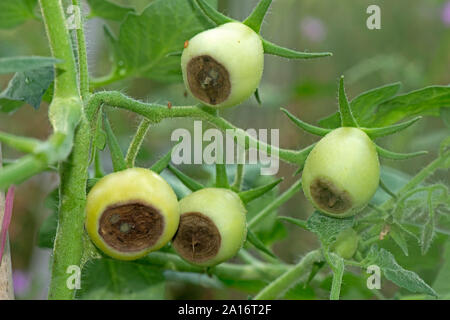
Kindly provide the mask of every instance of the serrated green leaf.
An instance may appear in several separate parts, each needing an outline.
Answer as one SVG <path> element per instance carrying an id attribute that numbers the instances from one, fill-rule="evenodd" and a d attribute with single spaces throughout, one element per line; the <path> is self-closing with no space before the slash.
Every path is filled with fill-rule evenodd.
<path id="1" fill-rule="evenodd" d="M 56 63 L 60 62 L 60 60 L 51 57 L 29 56 L 18 56 L 14 57 L 6 57 L 0 58 L 0 74 L 5 74 L 17 72 L 23 72 L 41 68 L 53 66 Z"/>
<path id="2" fill-rule="evenodd" d="M 379 126 L 383 126 L 392 124 L 411 116 L 425 115 L 440 116 L 440 107 L 450 107 L 450 86 L 431 86 L 400 95 L 386 101 L 379 105 L 372 119 L 362 125 Z"/>
<path id="3" fill-rule="evenodd" d="M 145 266 L 132 262 L 121 261 L 103 258 L 104 259 L 96 259 L 89 262 L 85 265 L 82 271 L 81 282 L 81 289 L 77 291 L 75 298 L 83 300 L 148 300 L 152 299 L 159 300 L 164 299 L 165 295 L 165 278 L 161 269 L 150 266 Z"/>
<path id="4" fill-rule="evenodd" d="M 5 112 L 11 112 L 22 106 L 24 102 L 28 103 L 35 109 L 39 108 L 42 98 L 49 87 L 52 83 L 54 78 L 54 68 L 49 66 L 41 68 L 16 73 L 9 83 L 7 88 L 0 94 L 0 111 Z"/>
<path id="5" fill-rule="evenodd" d="M 388 251 L 382 248 L 379 251 L 373 250 L 373 264 L 378 265 L 383 272 L 385 277 L 400 287 L 404 288 L 412 292 L 417 293 L 424 293 L 433 296 L 437 296 L 437 293 L 427 284 L 415 273 L 411 271 L 406 270 L 399 265 L 396 261 L 394 256 Z"/>
<path id="6" fill-rule="evenodd" d="M 362 93 L 356 97 L 350 102 L 350 106 L 353 114 L 359 124 L 363 126 L 366 125 L 366 119 L 371 117 L 375 107 L 381 103 L 389 99 L 395 95 L 398 91 L 400 87 L 400 83 L 394 83 L 372 89 Z M 339 127 L 341 122 L 339 113 L 337 112 L 323 119 L 318 122 L 321 127 L 333 129 Z"/>
<path id="7" fill-rule="evenodd" d="M 193 5 L 191 1 L 181 0 L 155 0 L 139 15 L 132 13 L 127 15 L 121 26 L 118 41 L 118 45 L 121 51 L 119 56 L 122 57 L 119 74 L 121 78 L 141 76 L 160 81 L 182 81 L 180 57 L 166 55 L 171 52 L 182 51 L 185 42 L 210 26 L 210 22 L 198 12 L 193 10 Z M 208 3 L 216 3 L 211 0 Z"/>
<path id="8" fill-rule="evenodd" d="M 91 10 L 90 13 L 90 17 L 98 17 L 109 20 L 118 21 L 123 21 L 126 15 L 130 12 L 134 12 L 134 9 L 129 7 L 120 6 L 116 4 L 106 0 L 87 0 L 88 3 Z"/>
<path id="9" fill-rule="evenodd" d="M 15 27 L 25 22 L 26 20 L 34 18 L 33 10 L 38 0 L 4 0 L 0 2 L 0 29 L 7 29 Z"/>
<path id="10" fill-rule="evenodd" d="M 314 211 L 314 213 L 308 218 L 306 226 L 309 230 L 318 235 L 319 239 L 325 247 L 329 246 L 336 238 L 339 233 L 344 230 L 352 227 L 354 223 L 354 217 L 346 218 L 334 218 L 327 216 L 323 214 L 318 211 Z"/>

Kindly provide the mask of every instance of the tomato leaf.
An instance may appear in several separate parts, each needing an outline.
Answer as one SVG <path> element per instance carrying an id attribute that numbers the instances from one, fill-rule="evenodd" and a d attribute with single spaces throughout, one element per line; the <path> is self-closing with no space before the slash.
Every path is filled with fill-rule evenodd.
<path id="1" fill-rule="evenodd" d="M 118 42 L 123 60 L 119 73 L 120 78 L 141 76 L 160 81 L 181 81 L 181 74 L 180 57 L 174 56 L 168 56 L 169 53 L 182 50 L 185 42 L 196 34 L 211 26 L 210 22 L 199 13 L 194 11 L 191 1 L 181 0 L 154 0 L 141 14 L 129 13 L 121 25 Z M 210 0 L 209 2 L 214 5 L 217 1 Z"/>
<path id="2" fill-rule="evenodd" d="M 127 14 L 134 11 L 134 9 L 129 7 L 120 6 L 116 4 L 109 1 L 103 0 L 87 0 L 88 3 L 91 10 L 89 17 L 97 17 L 109 20 L 116 21 L 123 21 Z"/>
<path id="3" fill-rule="evenodd" d="M 34 109 L 38 109 L 45 93 L 53 81 L 54 79 L 54 70 L 52 66 L 42 67 L 43 68 L 34 69 L 16 73 L 9 83 L 7 88 L 0 94 L 0 111 L 5 112 L 11 112 L 22 106 L 24 102 L 30 104 Z"/>
<path id="4" fill-rule="evenodd" d="M 109 259 L 104 258 L 92 260 L 86 264 L 82 271 L 81 282 L 81 288 L 76 294 L 77 299 L 98 300 L 102 299 L 111 300 L 132 300 L 155 299 L 164 299 L 165 287 L 165 279 L 162 270 L 151 266 L 145 266 L 132 262 L 128 262 Z"/>
<path id="5" fill-rule="evenodd" d="M 333 218 L 319 212 L 320 211 L 315 211 L 308 219 L 306 224 L 308 229 L 317 235 L 324 246 L 328 246 L 335 241 L 336 237 L 340 232 L 353 226 L 354 221 L 354 217 L 346 218 Z"/>
<path id="6" fill-rule="evenodd" d="M 33 11 L 36 4 L 38 0 L 15 0 L 13 1 L 0 1 L 0 29 L 7 29 L 15 27 L 23 23 L 27 20 L 35 17 Z"/>
<path id="7" fill-rule="evenodd" d="M 400 87 L 400 83 L 393 83 L 378 88 L 372 89 L 362 93 L 356 97 L 350 102 L 350 106 L 353 114 L 356 119 L 362 127 L 366 121 L 366 119 L 372 115 L 373 110 L 376 106 L 394 96 L 398 91 Z M 323 119 L 319 120 L 319 125 L 323 127 L 333 129 L 339 127 L 341 122 L 339 113 L 337 112 Z"/>
<path id="8" fill-rule="evenodd" d="M 383 248 L 379 249 L 373 246 L 370 251 L 369 256 L 371 257 L 370 262 L 366 265 L 377 265 L 382 270 L 385 277 L 398 286 L 415 293 L 424 293 L 433 296 L 437 296 L 437 293 L 415 273 L 405 269 L 397 263 L 393 254 Z"/>
<path id="9" fill-rule="evenodd" d="M 0 74 L 4 74 L 18 72 L 23 72 L 35 69 L 52 66 L 56 63 L 60 62 L 60 60 L 49 57 L 31 56 L 20 56 L 16 57 L 6 57 L 0 58 Z"/>

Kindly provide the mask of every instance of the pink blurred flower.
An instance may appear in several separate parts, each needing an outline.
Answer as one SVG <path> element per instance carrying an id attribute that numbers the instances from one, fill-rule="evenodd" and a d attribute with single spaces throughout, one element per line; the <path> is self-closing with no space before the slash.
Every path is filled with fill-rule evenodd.
<path id="1" fill-rule="evenodd" d="M 447 1 L 444 5 L 443 9 L 442 10 L 441 18 L 443 22 L 446 26 L 450 26 L 450 1 Z"/>
<path id="2" fill-rule="evenodd" d="M 14 291 L 16 295 L 24 295 L 28 290 L 30 286 L 31 280 L 29 274 L 25 272 L 18 270 L 14 270 L 13 273 L 13 281 Z"/>
<path id="3" fill-rule="evenodd" d="M 300 28 L 302 35 L 306 37 L 308 39 L 315 42 L 319 42 L 324 40 L 326 35 L 326 29 L 324 23 L 320 19 L 313 17 L 305 17 L 301 22 L 300 24 Z"/>

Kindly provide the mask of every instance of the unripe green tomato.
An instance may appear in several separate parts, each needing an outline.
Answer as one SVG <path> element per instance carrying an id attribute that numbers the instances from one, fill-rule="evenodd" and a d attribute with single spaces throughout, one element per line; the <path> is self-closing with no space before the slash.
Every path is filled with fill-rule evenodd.
<path id="1" fill-rule="evenodd" d="M 302 184 L 305 195 L 317 209 L 331 216 L 340 218 L 354 215 L 366 206 L 374 194 L 378 186 L 380 177 L 380 169 L 377 151 L 374 143 L 363 131 L 357 128 L 343 127 L 334 130 L 322 138 L 312 150 L 306 160 L 302 176 Z"/>
<path id="2" fill-rule="evenodd" d="M 178 227 L 180 215 L 179 206 L 176 195 L 169 184 L 160 176 L 151 170 L 140 168 L 132 168 L 109 174 L 99 180 L 90 191 L 87 197 L 86 216 L 85 226 L 90 238 L 98 248 L 111 257 L 122 260 L 134 260 L 162 247 L 172 239 Z"/>
<path id="3" fill-rule="evenodd" d="M 229 107 L 239 104 L 251 96 L 258 87 L 263 73 L 264 57 L 262 42 L 259 35 L 246 25 L 238 22 L 230 22 L 198 34 L 186 42 L 181 59 L 181 64 L 184 82 L 187 89 L 193 96 L 205 104 L 214 107 Z"/>
<path id="4" fill-rule="evenodd" d="M 336 238 L 336 241 L 332 244 L 331 249 L 333 251 L 343 258 L 346 259 L 350 259 L 355 253 L 357 249 L 358 245 L 358 235 L 354 229 L 350 228 L 340 232 Z"/>
<path id="5" fill-rule="evenodd" d="M 246 238 L 247 229 L 246 220 L 246 210 L 241 200 L 237 194 L 228 189 L 216 188 L 206 188 L 195 192 L 187 196 L 180 201 L 181 218 L 179 228 L 172 242 L 173 247 L 182 258 L 193 264 L 201 266 L 213 266 L 229 259 L 235 255 L 242 246 Z"/>

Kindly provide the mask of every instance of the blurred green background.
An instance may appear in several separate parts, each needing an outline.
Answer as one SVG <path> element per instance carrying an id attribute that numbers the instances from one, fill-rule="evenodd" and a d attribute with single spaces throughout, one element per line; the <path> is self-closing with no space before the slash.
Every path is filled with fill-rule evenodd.
<path id="1" fill-rule="evenodd" d="M 337 80 L 342 73 L 346 76 L 346 88 L 349 100 L 366 90 L 397 81 L 402 83 L 401 93 L 431 85 L 446 85 L 450 83 L 450 1 L 398 0 L 394 1 L 358 0 L 337 1 L 333 0 L 275 0 L 263 26 L 262 33 L 266 39 L 287 47 L 315 52 L 332 51 L 334 57 L 312 60 L 294 61 L 266 55 L 264 76 L 260 88 L 261 108 L 252 97 L 241 106 L 224 111 L 222 115 L 240 128 L 280 128 L 280 143 L 282 147 L 295 149 L 310 145 L 316 138 L 295 128 L 278 109 L 283 106 L 305 121 L 313 123 L 337 109 Z M 37 248 L 36 241 L 39 227 L 51 211 L 43 200 L 59 184 L 56 173 L 47 172 L 35 177 L 18 187 L 14 204 L 14 213 L 10 234 L 16 294 L 18 298 L 45 299 L 49 274 L 47 265 L 51 250 Z M 439 143 L 449 133 L 441 118 L 426 118 L 406 131 L 383 140 L 382 145 L 399 152 L 425 149 L 431 152 L 427 156 L 401 162 L 383 160 L 384 165 L 403 172 L 406 180 L 435 157 Z M 0 56 L 27 55 L 50 56 L 42 23 L 33 19 L 14 29 L 0 31 Z M 119 82 L 109 86 L 138 99 L 165 103 L 170 100 L 174 104 L 189 104 L 193 100 L 184 96 L 185 91 L 182 84 L 159 84 L 146 79 L 133 79 Z M 38 111 L 27 105 L 9 116 L 0 115 L 0 129 L 11 133 L 44 139 L 52 132 L 47 117 L 47 103 L 42 103 Z M 170 149 L 170 133 L 178 127 L 192 128 L 192 120 L 178 120 L 167 120 L 151 128 L 137 162 L 137 166 L 148 166 Z M 288 225 L 277 229 L 271 239 L 283 238 L 275 244 L 274 251 L 287 262 L 294 262 L 303 254 L 318 246 L 316 238 L 309 233 Z M 109 70 L 108 48 L 102 30 L 103 20 L 95 18 L 88 21 L 86 26 L 89 67 L 92 75 L 98 77 L 106 74 Z M 237 290 L 205 289 L 201 286 L 181 284 L 174 281 L 167 291 L 167 298 L 246 298 L 245 294 Z M 139 121 L 138 117 L 126 112 L 115 110 L 109 112 L 113 127 L 125 149 Z M 219 9 L 235 19 L 244 19 L 255 5 L 256 0 L 219 0 Z M 302 194 L 298 193 L 277 212 L 281 214 L 305 219 L 313 210 Z M 343 298 L 371 298 L 370 294 L 352 284 L 362 281 L 349 275 L 344 281 Z M 366 26 L 366 7 L 375 3 L 381 7 L 381 30 L 368 30 Z M 281 163 L 278 177 L 286 177 L 280 187 L 280 192 L 292 184 L 294 167 Z M 182 169 L 199 178 L 206 180 L 210 177 L 210 168 L 193 165 Z M 151 0 L 123 0 L 114 2 L 134 7 L 141 12 Z M 5 147 L 3 153 L 5 159 L 16 158 L 19 154 Z M 0 76 L 0 86 L 3 91 L 11 76 Z M 434 179 L 448 182 L 448 173 L 440 172 Z M 432 281 L 434 275 L 418 269 L 426 280 Z M 104 166 L 110 171 L 111 165 L 105 153 Z M 391 293 L 388 285 L 383 292 L 389 297 Z M 315 297 L 307 292 L 303 292 L 305 298 Z M 427 255 L 440 256 L 432 250 Z M 114 31 L 118 25 L 108 24 Z M 415 265 L 405 258 L 405 264 Z M 432 271 L 436 266 L 427 266 Z"/>

